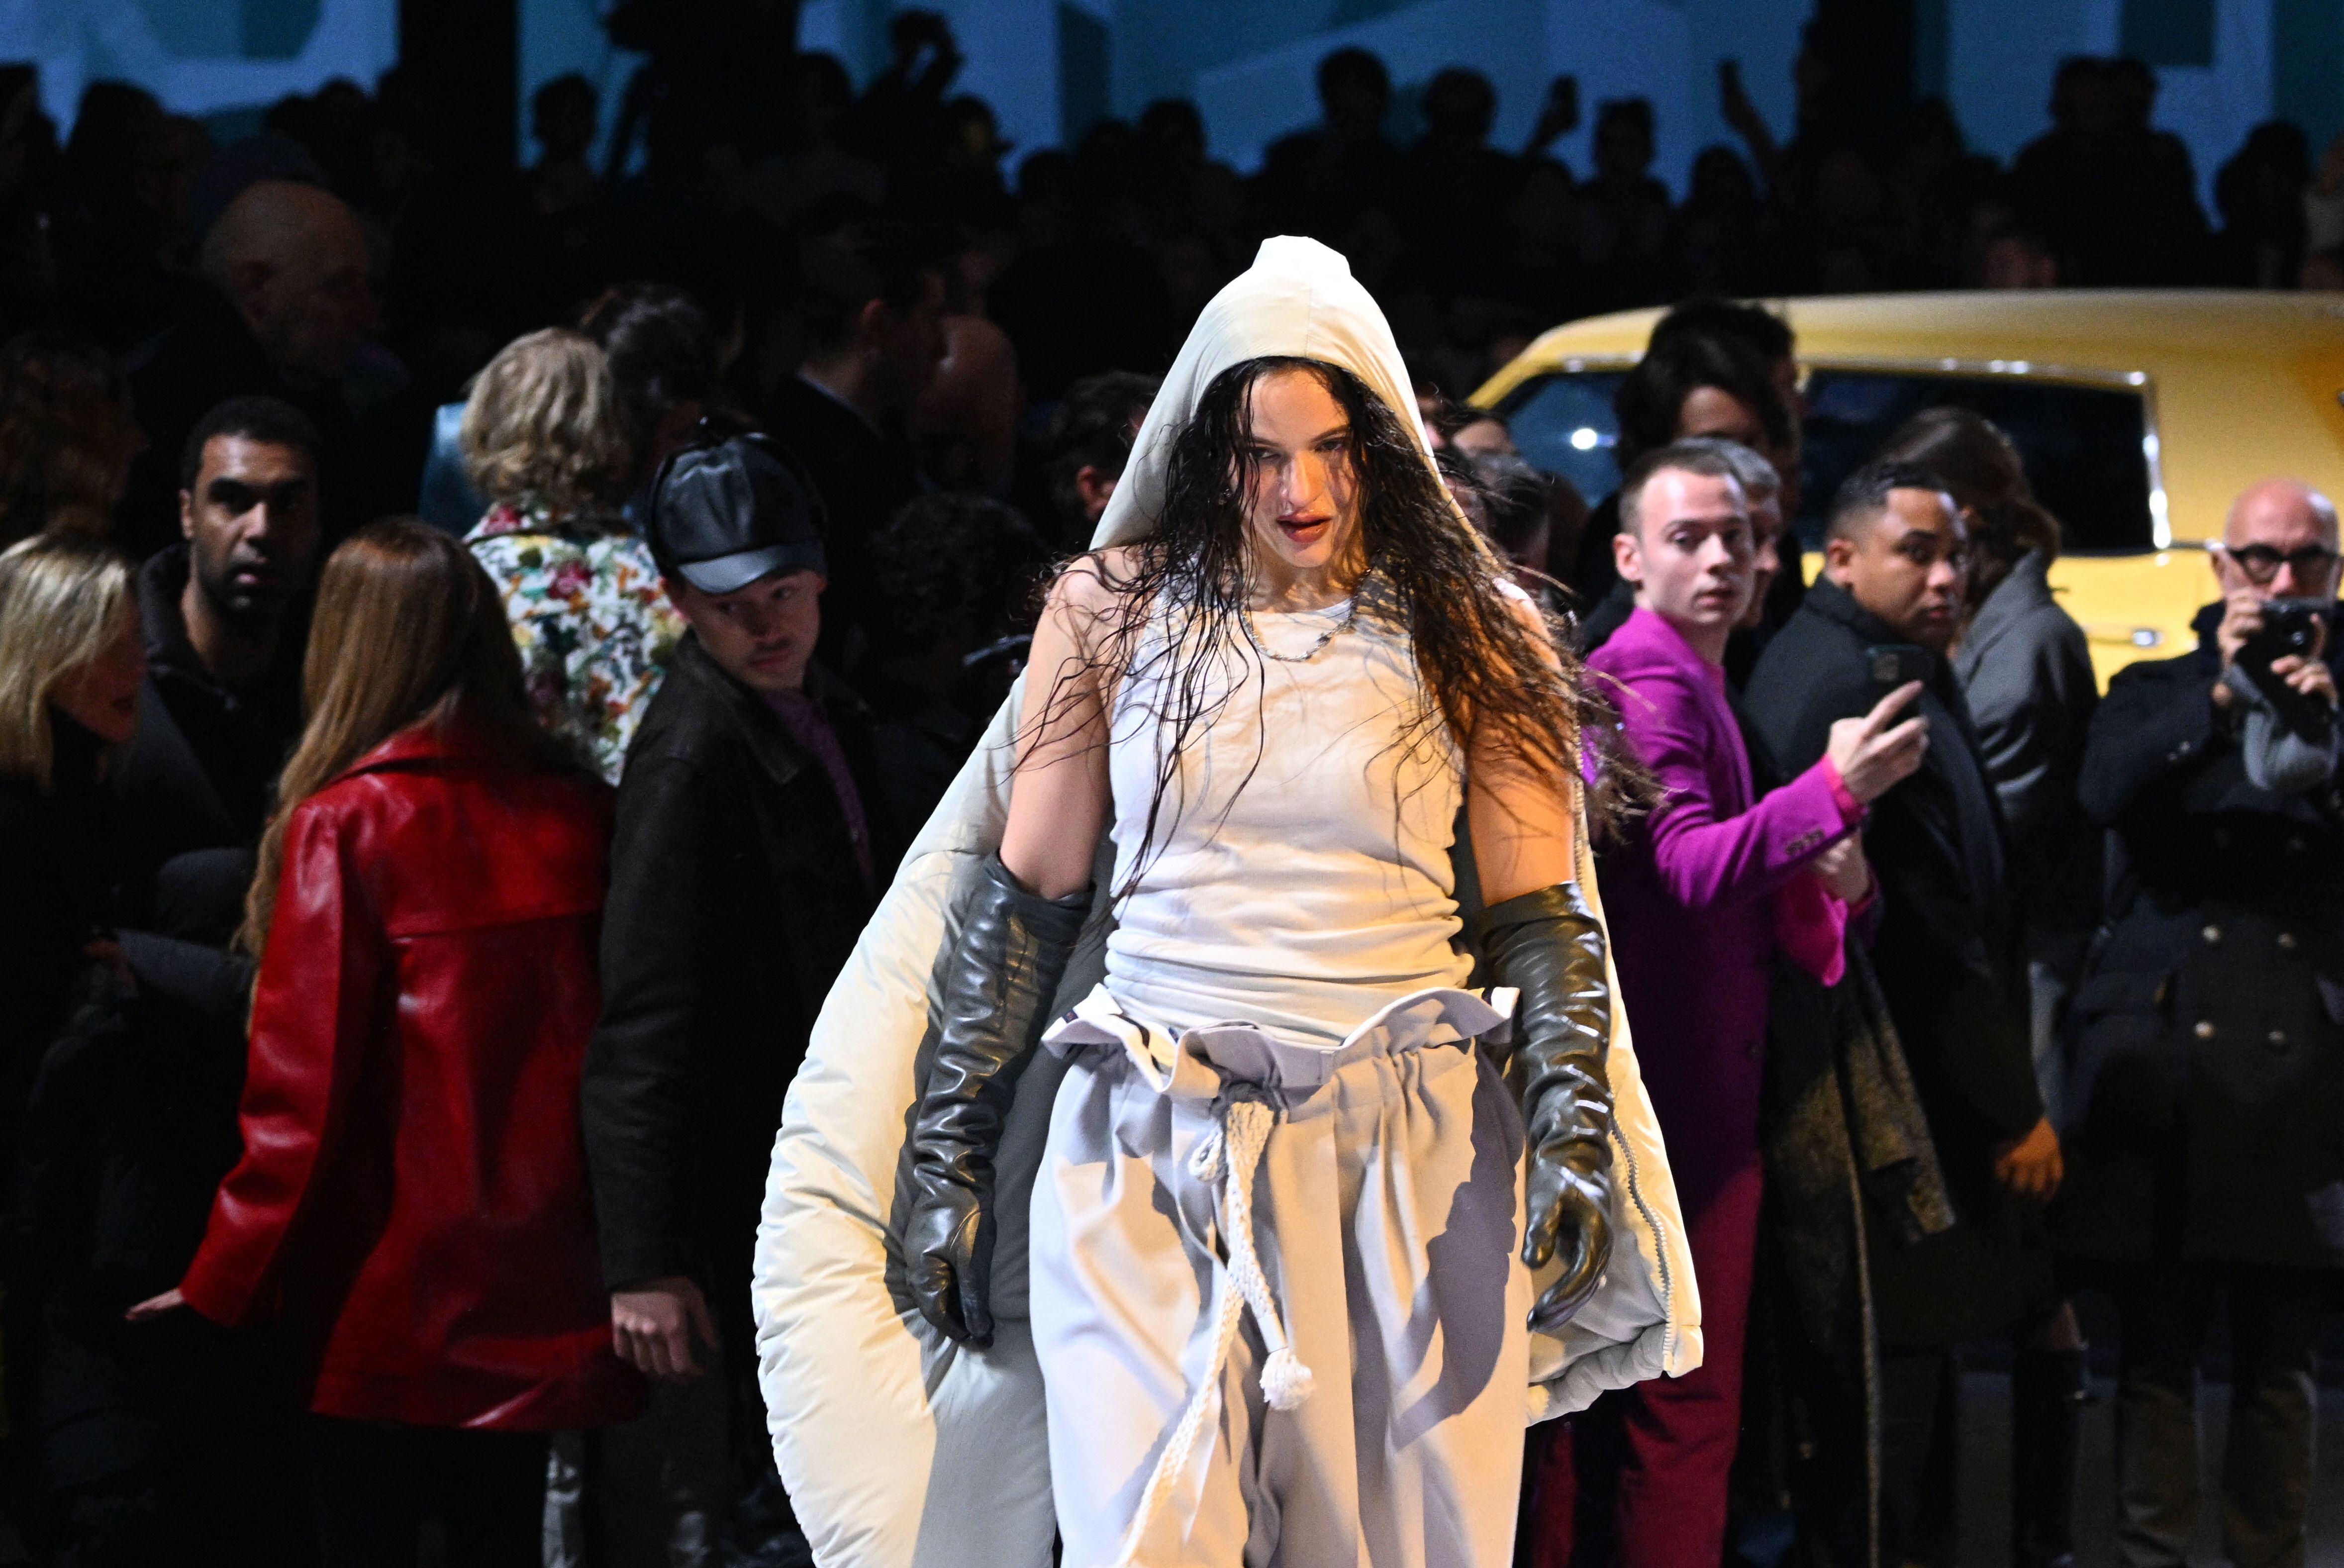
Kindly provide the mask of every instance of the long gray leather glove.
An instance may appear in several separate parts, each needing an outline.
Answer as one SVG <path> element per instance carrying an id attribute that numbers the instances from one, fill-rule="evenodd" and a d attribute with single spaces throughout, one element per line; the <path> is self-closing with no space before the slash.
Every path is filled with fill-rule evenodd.
<path id="1" fill-rule="evenodd" d="M 1613 1100 L 1604 1064 L 1612 1028 L 1604 935 L 1574 881 L 1525 894 L 1484 909 L 1473 924 L 1487 981 L 1520 990 L 1508 1078 L 1519 1087 L 1528 1140 L 1528 1214 L 1521 1257 L 1534 1270 L 1561 1255 L 1564 1271 L 1532 1307 L 1529 1326 L 1536 1332 L 1558 1332 L 1585 1303 L 1602 1277 L 1611 1251 L 1611 1135 Z"/>
<path id="2" fill-rule="evenodd" d="M 988 856 L 946 972 L 938 1037 L 910 1134 L 912 1199 L 902 1239 L 907 1290 L 921 1314 L 948 1337 L 982 1348 L 990 1344 L 994 1326 L 988 1302 L 993 1243 L 995 1159 L 1019 1077 L 1044 1025 L 1088 909 L 1090 891 L 1049 900 L 1021 889 L 996 856 Z"/>

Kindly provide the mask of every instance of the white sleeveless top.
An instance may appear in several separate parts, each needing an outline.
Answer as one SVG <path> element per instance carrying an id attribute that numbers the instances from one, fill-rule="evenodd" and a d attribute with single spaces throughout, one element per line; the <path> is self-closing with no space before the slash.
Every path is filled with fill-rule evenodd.
<path id="1" fill-rule="evenodd" d="M 1127 888 L 1106 953 L 1106 988 L 1135 1017 L 1176 1030 L 1241 1019 L 1298 1045 L 1331 1046 L 1387 1003 L 1423 987 L 1464 985 L 1471 962 L 1451 945 L 1460 927 L 1450 855 L 1463 788 L 1462 754 L 1437 714 L 1403 744 L 1404 728 L 1425 698 L 1406 632 L 1363 615 L 1304 663 L 1263 658 L 1233 624 L 1201 682 L 1209 710 L 1182 743 L 1150 842 L 1146 842 L 1162 755 L 1176 732 L 1164 716 L 1166 687 L 1177 689 L 1185 657 L 1162 658 L 1167 620 L 1154 611 L 1115 698 L 1110 756 L 1116 893 Z M 1313 612 L 1255 613 L 1259 641 L 1275 653 L 1298 657 L 1349 612 L 1349 602 Z"/>

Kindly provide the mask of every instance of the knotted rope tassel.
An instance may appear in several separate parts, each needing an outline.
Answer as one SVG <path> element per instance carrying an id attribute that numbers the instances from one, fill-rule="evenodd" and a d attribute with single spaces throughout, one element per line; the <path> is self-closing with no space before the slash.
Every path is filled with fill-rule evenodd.
<path id="1" fill-rule="evenodd" d="M 1228 1254 L 1226 1275 L 1217 1293 L 1212 1355 L 1207 1368 L 1148 1480 L 1113 1568 L 1139 1568 L 1138 1547 L 1153 1514 L 1188 1462 L 1227 1362 L 1244 1309 L 1249 1308 L 1269 1354 L 1259 1377 L 1265 1399 L 1272 1409 L 1287 1412 L 1298 1407 L 1312 1392 L 1313 1374 L 1297 1357 L 1260 1265 L 1254 1238 L 1251 1202 L 1253 1181 L 1276 1115 L 1269 1107 L 1256 1100 L 1236 1099 L 1224 1105 L 1222 1126 L 1201 1140 L 1190 1156 L 1189 1171 L 1200 1180 L 1222 1179 L 1222 1229 Z"/>

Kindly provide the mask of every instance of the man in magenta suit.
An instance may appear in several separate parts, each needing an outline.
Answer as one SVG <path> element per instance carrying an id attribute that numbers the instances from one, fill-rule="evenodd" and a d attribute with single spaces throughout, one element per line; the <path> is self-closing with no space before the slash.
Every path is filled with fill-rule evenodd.
<path id="1" fill-rule="evenodd" d="M 1531 1561 L 1535 1568 L 1571 1563 L 1682 1568 L 1721 1560 L 1729 1472 L 1739 1428 L 1743 1344 L 1762 1187 L 1757 1111 L 1770 973 L 1779 946 L 1827 980 L 1835 980 L 1845 914 L 1871 895 L 1859 833 L 1866 804 L 1917 768 L 1927 740 L 1922 721 L 1889 722 L 1918 686 L 1888 694 L 1868 717 L 1835 725 L 1827 754 L 1800 776 L 1757 796 L 1747 747 L 1729 700 L 1723 659 L 1727 637 L 1752 601 L 1756 548 L 1747 505 L 1725 443 L 1696 440 L 1662 449 L 1636 463 L 1623 481 L 1616 561 L 1637 607 L 1588 663 L 1613 683 L 1622 745 L 1654 776 L 1659 794 L 1649 814 L 1625 827 L 1601 858 L 1602 890 L 1625 1007 L 1666 1143 L 1690 1239 L 1702 1310 L 1705 1356 L 1696 1371 L 1609 1394 L 1559 1431 L 1541 1469 Z"/>

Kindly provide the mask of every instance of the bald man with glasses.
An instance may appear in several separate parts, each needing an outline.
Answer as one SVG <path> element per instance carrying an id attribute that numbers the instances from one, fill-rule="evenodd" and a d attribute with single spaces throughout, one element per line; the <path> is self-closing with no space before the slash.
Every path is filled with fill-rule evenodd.
<path id="1" fill-rule="evenodd" d="M 2198 615 L 2198 648 L 2176 659 L 2134 665 L 2117 674 L 2089 731 L 2079 793 L 2087 814 L 2113 834 L 2109 922 L 2075 996 L 2064 1138 L 2068 1171 L 2056 1217 L 2065 1256 L 2115 1291 L 2124 1330 L 2117 1397 L 2119 1547 L 2127 1565 L 2183 1563 L 2200 1508 L 2195 1383 L 2218 1300 L 2228 1323 L 2231 1401 L 2220 1509 L 2223 1558 L 2238 1564 L 2302 1563 L 2315 1424 L 2315 1353 L 2329 1279 L 2344 1262 L 2344 814 L 2337 791 L 2338 513 L 2328 497 L 2294 480 L 2268 480 L 2238 497 L 2211 561 L 2222 597 Z"/>

